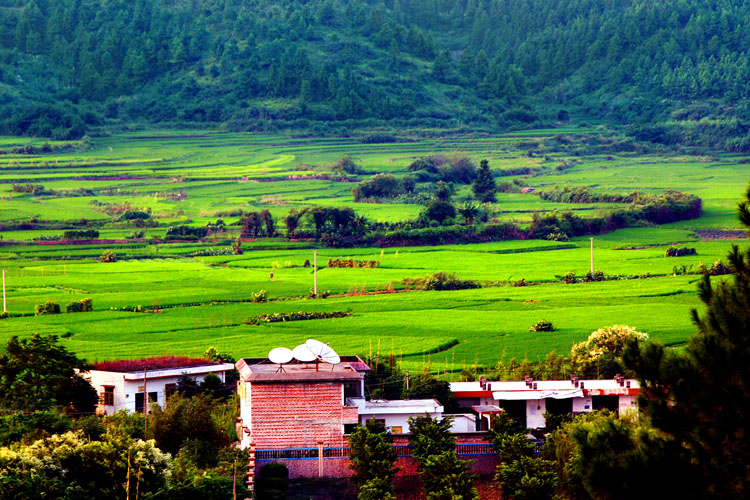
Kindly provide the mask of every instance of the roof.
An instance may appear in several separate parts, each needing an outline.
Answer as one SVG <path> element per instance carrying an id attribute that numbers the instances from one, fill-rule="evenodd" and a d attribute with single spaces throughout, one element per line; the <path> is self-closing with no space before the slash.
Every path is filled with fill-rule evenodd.
<path id="1" fill-rule="evenodd" d="M 498 406 L 494 405 L 477 405 L 470 407 L 475 411 L 482 414 L 495 414 L 504 412 L 504 410 Z"/>
<path id="2" fill-rule="evenodd" d="M 348 405 L 357 407 L 360 415 L 381 414 L 402 414 L 406 413 L 411 414 L 438 413 L 442 413 L 444 409 L 440 402 L 434 399 L 394 400 L 373 400 L 367 401 L 362 398 L 347 398 Z"/>
<path id="3" fill-rule="evenodd" d="M 570 380 L 533 380 L 532 383 L 536 385 L 535 389 L 527 385 L 525 381 L 487 381 L 484 389 L 482 389 L 479 382 L 454 382 L 450 384 L 451 389 L 458 398 L 478 397 L 491 397 L 495 399 L 530 399 L 578 397 L 606 395 L 635 395 L 639 393 L 639 384 L 637 380 L 631 379 L 625 379 L 621 386 L 614 378 L 604 380 L 579 380 L 580 387 L 576 387 Z"/>
<path id="4" fill-rule="evenodd" d="M 188 368 L 202 366 L 213 366 L 219 371 L 227 370 L 226 363 L 217 363 L 201 358 L 195 358 L 171 356 L 156 357 L 137 359 L 106 361 L 94 363 L 94 370 L 122 373 L 143 372 L 144 368 L 150 371 L 176 369 Z"/>
<path id="5" fill-rule="evenodd" d="M 236 367 L 239 371 L 242 379 L 248 382 L 259 383 L 270 383 L 329 382 L 333 381 L 337 382 L 358 381 L 363 380 L 363 374 L 356 370 L 352 363 L 343 361 L 343 356 L 341 363 L 333 365 L 325 363 L 318 364 L 293 362 L 282 365 L 272 363 L 266 358 L 243 358 L 236 363 Z M 359 358 L 355 356 L 360 364 Z"/>

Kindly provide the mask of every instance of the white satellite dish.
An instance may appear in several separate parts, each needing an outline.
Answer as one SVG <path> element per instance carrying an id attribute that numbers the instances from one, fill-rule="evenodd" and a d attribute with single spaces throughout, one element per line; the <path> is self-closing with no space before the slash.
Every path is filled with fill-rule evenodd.
<path id="1" fill-rule="evenodd" d="M 315 355 L 316 362 L 323 362 L 335 365 L 340 363 L 340 357 L 329 345 L 313 339 L 308 339 L 305 344 L 310 351 Z M 316 368 L 317 370 L 317 363 Z"/>
<path id="2" fill-rule="evenodd" d="M 290 362 L 293 358 L 293 352 L 289 349 L 285 347 L 279 347 L 271 350 L 268 355 L 269 360 L 274 363 L 280 365 L 276 372 L 284 372 L 283 364 Z"/>
<path id="3" fill-rule="evenodd" d="M 312 362 L 316 360 L 316 355 L 312 353 L 306 344 L 300 344 L 293 349 L 292 353 L 294 358 L 301 362 L 306 363 Z"/>

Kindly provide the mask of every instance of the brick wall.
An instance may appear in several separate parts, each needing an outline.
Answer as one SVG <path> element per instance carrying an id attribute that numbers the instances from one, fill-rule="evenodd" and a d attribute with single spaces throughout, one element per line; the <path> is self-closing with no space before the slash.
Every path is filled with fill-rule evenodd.
<path id="1" fill-rule="evenodd" d="M 258 472 L 263 465 L 272 462 L 284 463 L 288 467 L 290 474 L 290 478 L 309 477 L 348 477 L 352 475 L 352 471 L 348 468 L 349 460 L 347 456 L 326 456 L 330 450 L 324 451 L 324 458 L 318 458 L 318 449 L 309 449 L 300 453 L 307 458 L 284 459 L 258 459 L 256 465 Z M 463 459 L 472 461 L 471 470 L 485 476 L 493 475 L 499 463 L 499 459 L 496 453 L 477 453 L 478 450 L 458 446 L 459 456 Z M 417 465 L 415 460 L 409 456 L 398 456 L 395 465 L 400 468 L 397 476 L 413 476 L 417 474 Z M 473 435 L 467 434 L 457 435 L 459 445 L 487 444 L 486 434 L 480 433 Z M 393 445 L 399 447 L 408 445 L 408 436 L 399 436 L 394 439 Z M 409 452 L 405 449 L 399 448 L 398 453 L 403 454 Z M 340 452 L 342 450 L 332 450 Z"/>
<path id="2" fill-rule="evenodd" d="M 342 396 L 342 383 L 319 383 L 276 383 L 252 384 L 251 395 L 252 414 L 251 419 L 251 439 L 256 445 L 257 449 L 272 448 L 316 447 L 319 440 L 326 446 L 344 446 L 343 424 L 357 423 L 357 409 L 344 407 Z"/>

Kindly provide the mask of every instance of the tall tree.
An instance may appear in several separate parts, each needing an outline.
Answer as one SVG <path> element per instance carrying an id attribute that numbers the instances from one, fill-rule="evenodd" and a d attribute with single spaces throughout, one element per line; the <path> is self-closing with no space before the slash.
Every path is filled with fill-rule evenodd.
<path id="1" fill-rule="evenodd" d="M 441 419 L 433 419 L 428 415 L 415 417 L 410 417 L 408 421 L 411 434 L 409 439 L 412 450 L 412 455 L 418 463 L 418 470 L 422 482 L 424 494 L 428 500 L 478 500 L 478 494 L 472 483 L 477 476 L 469 471 L 470 463 L 459 458 L 455 451 L 456 439 L 451 433 L 452 417 L 446 416 Z"/>
<path id="2" fill-rule="evenodd" d="M 60 345 L 54 335 L 45 337 L 35 334 L 28 338 L 20 339 L 16 336 L 11 337 L 6 346 L 6 352 L 0 355 L 0 405 L 6 408 L 30 411 L 35 411 L 56 408 L 69 408 L 79 412 L 93 412 L 98 400 L 98 396 L 94 388 L 76 370 L 85 371 L 92 367 L 84 360 L 79 358 Z"/>
<path id="3" fill-rule="evenodd" d="M 359 487 L 358 500 L 391 500 L 396 498 L 392 480 L 398 469 L 394 465 L 396 458 L 396 454 L 391 443 L 386 436 L 384 427 L 376 428 L 374 419 L 365 427 L 357 426 L 349 436 L 350 454 L 350 467 L 354 472 L 353 480 Z"/>
<path id="4" fill-rule="evenodd" d="M 496 198 L 497 186 L 491 171 L 487 160 L 483 159 L 477 172 L 477 176 L 472 185 L 472 191 L 474 194 L 475 198 L 482 202 L 495 202 Z"/>
<path id="5" fill-rule="evenodd" d="M 684 352 L 674 352 L 657 343 L 630 343 L 624 354 L 624 362 L 634 369 L 641 383 L 640 404 L 655 428 L 680 444 L 678 454 L 671 459 L 683 464 L 685 477 L 699 480 L 701 488 L 698 494 L 701 498 L 746 498 L 750 491 L 750 387 L 747 382 L 750 378 L 750 248 L 740 251 L 737 245 L 733 245 L 728 256 L 731 278 L 716 278 L 718 284 L 706 273 L 698 286 L 699 296 L 705 307 L 703 315 L 693 309 L 693 320 L 699 331 L 689 339 Z M 750 232 L 750 185 L 739 207 L 739 220 Z"/>

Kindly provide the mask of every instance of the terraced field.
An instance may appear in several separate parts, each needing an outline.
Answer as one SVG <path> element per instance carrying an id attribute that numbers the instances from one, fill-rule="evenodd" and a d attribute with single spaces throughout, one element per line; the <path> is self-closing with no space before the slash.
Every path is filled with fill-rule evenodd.
<path id="1" fill-rule="evenodd" d="M 263 356 L 271 347 L 295 345 L 309 337 L 324 339 L 342 353 L 392 352 L 403 357 L 404 365 L 415 368 L 429 361 L 434 370 L 452 372 L 473 364 L 492 366 L 500 357 L 538 359 L 554 349 L 561 354 L 601 325 L 626 323 L 678 347 L 693 330 L 688 311 L 699 304 L 695 292 L 698 267 L 725 257 L 728 241 L 702 238 L 719 230 L 737 230 L 734 208 L 750 177 L 750 166 L 737 156 L 657 154 L 575 154 L 528 144 L 564 134 L 572 141 L 591 130 L 570 128 L 494 137 L 413 138 L 408 142 L 364 145 L 359 138 L 296 138 L 291 136 L 180 132 L 135 133 L 91 139 L 89 144 L 40 154 L 0 154 L 0 266 L 6 270 L 9 318 L 0 321 L 0 343 L 12 335 L 57 334 L 76 353 L 93 360 L 173 353 L 199 355 L 211 344 L 236 356 Z M 268 208 L 278 221 L 292 209 L 315 205 L 348 206 L 371 221 L 413 220 L 424 207 L 410 203 L 353 203 L 351 192 L 354 183 L 329 180 L 330 164 L 350 154 L 364 173 L 351 178 L 359 181 L 378 171 L 402 176 L 414 158 L 436 153 L 469 155 L 476 163 L 486 157 L 496 174 L 528 167 L 531 173 L 501 176 L 499 182 L 518 180 L 538 190 L 559 186 L 585 186 L 607 193 L 658 192 L 672 188 L 702 197 L 704 217 L 662 226 L 626 229 L 594 237 L 594 265 L 610 278 L 604 282 L 564 284 L 559 279 L 570 270 L 581 276 L 589 269 L 589 237 L 563 241 L 530 240 L 430 247 L 329 249 L 310 241 L 290 241 L 284 237 L 243 242 L 243 255 L 229 255 L 228 246 L 239 233 L 239 212 Z M 527 224 L 535 211 L 572 210 L 583 216 L 613 209 L 609 204 L 548 203 L 533 194 L 501 193 L 491 208 L 498 220 Z M 447 272 L 482 283 L 481 289 L 436 292 L 407 290 L 403 280 L 436 272 Z M 352 311 L 346 318 L 247 326 L 241 322 L 251 315 L 295 311 Z M 170 225 L 203 226 L 219 218 L 228 223 L 227 232 L 205 241 L 166 243 L 162 239 Z M 146 227 L 143 239 L 125 240 L 136 228 L 112 215 L 111 206 L 150 211 L 157 227 Z M 33 316 L 34 306 L 52 299 L 62 305 L 91 296 L 93 313 Z M 100 232 L 100 241 L 80 243 L 46 241 L 77 223 L 84 218 Z M 375 269 L 330 268 L 326 264 L 329 257 L 380 261 Z M 314 282 L 312 268 L 303 265 L 318 249 L 318 288 L 332 291 L 328 299 L 307 299 Z M 670 243 L 696 248 L 696 256 L 663 257 Z M 541 319 L 552 320 L 558 331 L 551 333 L 529 333 L 529 325 Z M 14 184 L 42 185 L 47 194 L 15 192 Z M 251 292 L 268 290 L 268 303 L 250 303 Z M 0 149 L 8 151 L 23 144 L 14 138 L 1 138 Z M 98 262 L 105 248 L 117 253 L 117 263 Z M 459 204 L 470 197 L 469 186 L 461 186 L 454 197 Z M 124 311 L 139 305 L 152 312 Z M 511 286 L 522 279 L 532 286 Z"/>

